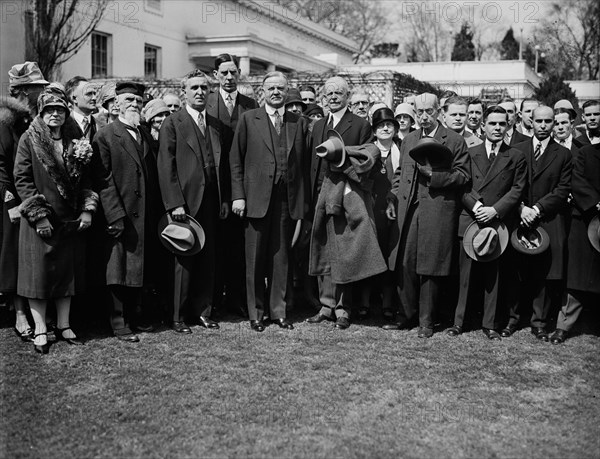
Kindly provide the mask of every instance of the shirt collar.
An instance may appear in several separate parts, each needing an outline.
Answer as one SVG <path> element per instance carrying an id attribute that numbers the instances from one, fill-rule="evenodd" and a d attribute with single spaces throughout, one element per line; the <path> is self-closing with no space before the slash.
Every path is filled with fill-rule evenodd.
<path id="1" fill-rule="evenodd" d="M 336 112 L 330 112 L 331 116 L 333 117 L 333 121 L 332 125 L 335 127 L 340 121 L 348 109 L 347 105 L 346 107 L 343 108 Z"/>
<path id="2" fill-rule="evenodd" d="M 206 121 L 205 119 L 206 109 L 201 112 L 193 108 L 189 105 L 186 104 L 185 108 L 196 123 L 197 121 L 199 116 L 202 115 L 204 121 Z"/>
<path id="3" fill-rule="evenodd" d="M 236 102 L 238 92 L 236 89 L 235 91 L 230 93 L 226 91 L 225 91 L 221 88 L 220 87 L 219 91 L 222 98 L 224 102 L 226 102 L 229 95 L 231 95 L 232 101 L 234 105 Z"/>
<path id="4" fill-rule="evenodd" d="M 533 128 L 527 128 L 522 122 L 521 125 L 521 133 L 530 137 L 533 137 Z"/>
<path id="5" fill-rule="evenodd" d="M 279 112 L 280 116 L 283 117 L 285 112 L 285 107 L 283 106 L 279 108 L 275 108 L 269 105 L 270 104 L 265 104 L 265 108 L 268 115 L 270 116 L 274 116 L 276 111 Z"/>
<path id="6" fill-rule="evenodd" d="M 492 149 L 492 142 L 488 139 L 486 137 L 485 142 L 485 146 L 488 156 Z M 495 152 L 497 155 L 500 148 L 500 144 L 502 143 L 502 139 L 496 142 L 495 143 Z"/>
<path id="7" fill-rule="evenodd" d="M 538 140 L 534 135 L 533 140 L 533 142 L 534 152 L 537 147 L 537 145 L 541 143 L 541 153 L 543 154 L 547 147 L 551 139 L 551 137 L 550 136 L 542 141 Z"/>
<path id="8" fill-rule="evenodd" d="M 84 118 L 87 118 L 88 122 L 90 121 L 90 116 L 86 116 L 74 110 L 72 111 L 72 115 L 76 122 L 81 126 L 83 122 Z"/>
<path id="9" fill-rule="evenodd" d="M 507 137 L 511 138 L 513 136 L 514 132 L 514 127 L 511 128 L 505 132 L 505 137 Z"/>
<path id="10" fill-rule="evenodd" d="M 439 129 L 440 124 L 438 121 L 437 124 L 433 131 L 432 130 L 429 134 L 425 134 L 424 130 L 422 130 L 422 137 L 435 137 L 435 133 L 436 134 L 438 129 Z"/>

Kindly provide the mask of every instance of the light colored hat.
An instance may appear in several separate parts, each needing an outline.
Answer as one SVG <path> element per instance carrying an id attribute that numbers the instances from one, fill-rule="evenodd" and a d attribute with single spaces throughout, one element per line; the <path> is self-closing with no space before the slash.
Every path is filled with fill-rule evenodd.
<path id="1" fill-rule="evenodd" d="M 555 110 L 559 108 L 565 109 L 571 112 L 573 118 L 577 118 L 577 113 L 572 104 L 569 100 L 565 99 L 563 99 L 556 102 L 553 108 Z"/>
<path id="2" fill-rule="evenodd" d="M 414 107 L 410 104 L 406 103 L 401 103 L 396 107 L 394 115 L 396 117 L 402 114 L 403 114 L 410 116 L 414 122 L 416 119 L 416 115 Z"/>
<path id="3" fill-rule="evenodd" d="M 116 82 L 106 82 L 100 89 L 97 96 L 97 100 L 99 105 L 106 108 L 106 104 L 112 100 L 116 99 Z"/>
<path id="4" fill-rule="evenodd" d="M 162 113 L 169 114 L 171 113 L 166 103 L 161 99 L 154 99 L 148 102 L 144 108 L 142 115 L 147 122 L 149 122 L 156 116 Z"/>
<path id="5" fill-rule="evenodd" d="M 481 262 L 488 262 L 498 258 L 504 252 L 508 245 L 509 237 L 508 229 L 500 220 L 495 220 L 485 225 L 481 225 L 476 222 L 472 222 L 465 231 L 463 239 L 463 248 L 468 256 L 474 260 Z"/>
<path id="6" fill-rule="evenodd" d="M 588 238 L 591 244 L 596 251 L 600 252 L 600 220 L 598 216 L 595 216 L 590 222 L 588 226 Z"/>
<path id="7" fill-rule="evenodd" d="M 28 61 L 24 63 L 15 65 L 8 71 L 9 79 L 9 84 L 11 88 L 24 85 L 46 85 L 50 83 L 45 80 L 36 62 L 30 62 Z"/>

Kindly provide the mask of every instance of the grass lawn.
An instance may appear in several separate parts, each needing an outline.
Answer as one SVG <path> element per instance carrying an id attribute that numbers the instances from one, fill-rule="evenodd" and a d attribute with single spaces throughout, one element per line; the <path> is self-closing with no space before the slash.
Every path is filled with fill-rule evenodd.
<path id="1" fill-rule="evenodd" d="M 48 356 L 35 355 L 32 344 L 18 342 L 5 318 L 0 334 L 1 360 L 0 457 L 38 458 L 267 457 L 459 457 L 597 458 L 600 454 L 600 339 L 596 333 L 579 334 L 560 346 L 539 342 L 525 329 L 498 343 L 489 341 L 477 330 L 453 339 L 439 332 L 430 340 L 417 339 L 415 330 L 395 332 L 383 331 L 374 323 L 353 325 L 346 331 L 334 330 L 329 322 L 316 325 L 298 323 L 292 332 L 271 326 L 261 335 L 250 330 L 247 322 L 221 322 L 221 330 L 211 331 L 195 326 L 192 335 L 180 336 L 164 328 L 154 333 L 142 334 L 140 344 L 123 343 L 105 335 L 92 336 L 85 346 L 70 346 L 62 341 L 52 346 Z"/>

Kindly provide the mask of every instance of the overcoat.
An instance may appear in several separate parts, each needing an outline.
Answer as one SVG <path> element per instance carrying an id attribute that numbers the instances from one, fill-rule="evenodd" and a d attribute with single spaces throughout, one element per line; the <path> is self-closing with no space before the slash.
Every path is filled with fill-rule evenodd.
<path id="1" fill-rule="evenodd" d="M 270 203 L 276 169 L 276 160 L 269 126 L 270 120 L 265 107 L 244 112 L 238 124 L 230 153 L 231 169 L 231 181 L 232 200 L 246 199 L 246 217 L 251 218 L 263 218 L 266 214 Z M 292 219 L 298 220 L 304 218 L 308 211 L 309 197 L 309 180 L 304 168 L 307 147 L 306 136 L 308 128 L 305 119 L 291 112 L 286 112 L 283 117 L 283 125 L 286 130 L 287 144 L 287 183 L 289 212 Z"/>
<path id="2" fill-rule="evenodd" d="M 485 206 L 493 206 L 498 214 L 498 218 L 508 227 L 509 231 L 515 228 L 518 223 L 518 210 L 527 181 L 527 165 L 523 153 L 519 150 L 508 146 L 502 141 L 497 156 L 493 164 L 489 164 L 485 143 L 469 148 L 469 155 L 471 162 L 472 178 L 462 197 L 463 209 L 459 218 L 458 236 L 463 237 L 465 230 L 475 219 L 472 210 L 478 200 Z"/>
<path id="3" fill-rule="evenodd" d="M 85 285 L 85 255 L 83 234 L 75 230 L 79 225 L 77 219 L 82 211 L 96 212 L 99 197 L 90 188 L 87 164 L 77 169 L 66 166 L 63 154 L 69 155 L 73 148 L 72 140 L 77 138 L 78 132 L 71 119 L 67 119 L 62 129 L 63 151 L 58 151 L 47 126 L 38 115 L 20 139 L 14 169 L 15 186 L 22 202 L 19 208 L 22 216 L 20 225 L 17 294 L 28 298 L 45 299 L 58 298 L 83 293 Z M 51 237 L 44 239 L 36 233 L 36 222 L 47 217 L 54 229 Z"/>
<path id="4" fill-rule="evenodd" d="M 377 147 L 371 145 L 372 151 L 365 149 L 355 155 L 350 153 L 342 167 L 329 166 L 324 178 L 315 209 L 310 249 L 309 274 L 313 276 L 330 274 L 333 284 L 347 284 L 371 277 L 386 271 L 387 266 L 378 244 L 372 206 L 372 180 L 368 175 L 380 156 Z"/>
<path id="5" fill-rule="evenodd" d="M 151 138 L 145 129 L 139 129 L 143 138 L 143 155 L 138 154 L 136 142 L 121 121 L 117 119 L 98 131 L 93 142 L 94 150 L 102 162 L 102 176 L 105 183 L 99 193 L 106 221 L 110 225 L 122 218 L 124 222 L 124 230 L 119 238 L 103 237 L 105 245 L 106 279 L 107 285 L 122 285 L 130 287 L 140 287 L 144 285 L 145 263 L 149 262 L 157 246 L 157 226 L 160 215 L 160 201 L 155 157 L 151 149 Z"/>
<path id="6" fill-rule="evenodd" d="M 453 253 L 455 249 L 455 235 L 457 231 L 458 217 L 461 210 L 461 198 L 464 187 L 471 177 L 470 163 L 466 144 L 462 136 L 438 124 L 434 138 L 450 149 L 454 155 L 451 170 L 447 171 L 433 171 L 431 179 L 427 179 L 419 173 L 414 160 L 408 154 L 422 137 L 422 129 L 411 132 L 404 139 L 401 146 L 401 166 L 395 172 L 390 198 L 397 203 L 397 217 L 396 224 L 392 226 L 390 237 L 390 247 L 389 266 L 391 270 L 396 270 L 401 235 L 412 222 L 413 218 L 407 218 L 413 201 L 417 198 L 420 213 L 418 239 L 417 275 L 445 276 L 451 273 Z"/>
<path id="7" fill-rule="evenodd" d="M 546 149 L 536 165 L 534 158 L 533 138 L 514 146 L 524 153 L 527 164 L 528 184 L 524 193 L 523 203 L 530 207 L 536 205 L 540 210 L 542 215 L 540 226 L 547 231 L 550 241 L 550 249 L 541 254 L 533 256 L 527 256 L 526 264 L 521 266 L 531 272 L 527 274 L 537 279 L 560 280 L 566 277 L 567 220 L 569 214 L 568 197 L 571 190 L 572 156 L 569 150 L 550 139 Z"/>
<path id="8" fill-rule="evenodd" d="M 588 144 L 575 152 L 573 160 L 574 164 L 572 175 L 572 206 L 573 212 L 568 242 L 569 252 L 567 288 L 600 294 L 600 252 L 596 251 L 591 244 L 587 235 L 587 228 L 590 221 L 593 217 L 600 214 L 596 207 L 600 200 L 600 144 L 592 145 Z"/>
<path id="9" fill-rule="evenodd" d="M 26 104 L 12 98 L 8 98 L 0 102 L 0 202 L 2 229 L 0 244 L 0 292 L 7 293 L 14 293 L 17 287 L 19 222 L 11 223 L 7 210 L 20 206 L 21 201 L 15 188 L 13 172 L 15 158 L 20 137 L 27 128 L 30 120 L 29 109 Z"/>

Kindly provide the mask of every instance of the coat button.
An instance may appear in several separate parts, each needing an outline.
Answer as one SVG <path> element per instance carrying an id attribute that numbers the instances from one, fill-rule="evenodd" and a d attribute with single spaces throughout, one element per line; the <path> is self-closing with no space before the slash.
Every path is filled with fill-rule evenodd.
<path id="1" fill-rule="evenodd" d="M 142 198 L 140 197 L 142 196 L 139 190 L 135 190 L 135 194 L 138 198 Z"/>
<path id="2" fill-rule="evenodd" d="M 134 218 L 138 218 L 139 216 L 140 215 L 136 212 L 133 212 L 132 215 Z"/>

